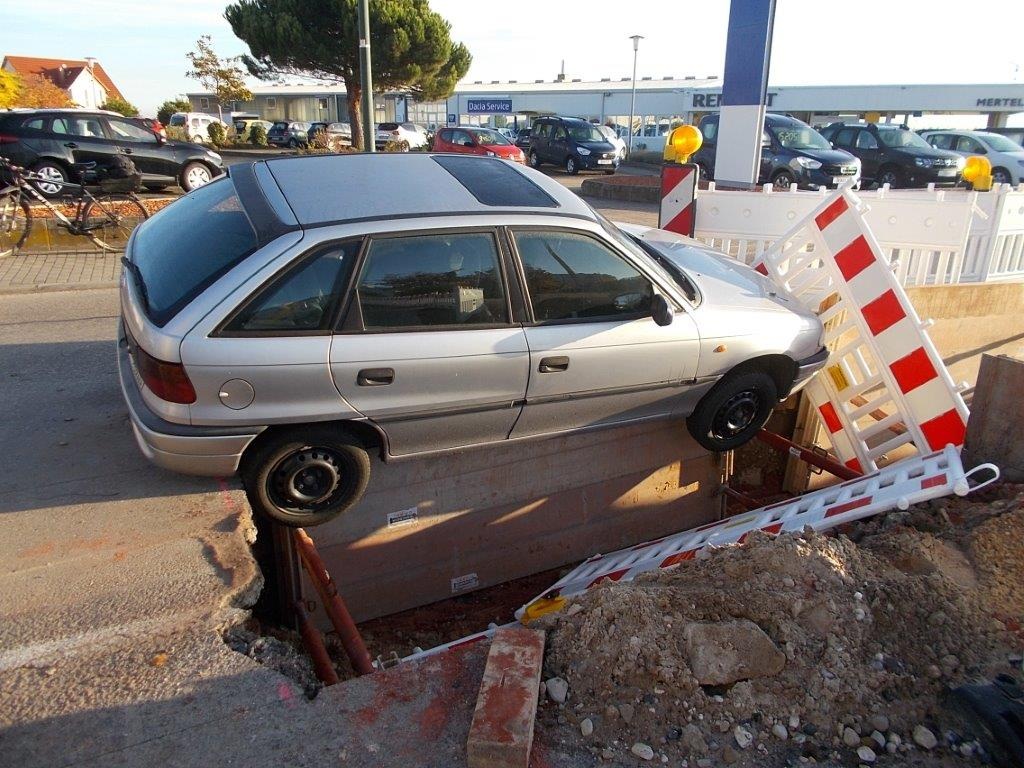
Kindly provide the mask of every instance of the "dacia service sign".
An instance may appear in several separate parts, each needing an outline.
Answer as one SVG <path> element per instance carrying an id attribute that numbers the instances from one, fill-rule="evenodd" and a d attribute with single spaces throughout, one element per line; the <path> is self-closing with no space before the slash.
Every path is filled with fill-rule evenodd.
<path id="1" fill-rule="evenodd" d="M 512 114 L 512 99 L 467 99 L 467 110 L 468 114 Z"/>

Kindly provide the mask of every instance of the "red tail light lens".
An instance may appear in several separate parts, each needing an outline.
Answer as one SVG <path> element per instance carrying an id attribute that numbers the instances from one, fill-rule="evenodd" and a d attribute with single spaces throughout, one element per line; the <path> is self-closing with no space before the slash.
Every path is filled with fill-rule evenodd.
<path id="1" fill-rule="evenodd" d="M 18 143 L 19 139 L 17 136 L 8 134 L 0 134 L 0 145 L 7 144 L 11 144 Z"/>
<path id="2" fill-rule="evenodd" d="M 173 403 L 190 404 L 196 401 L 196 393 L 182 364 L 161 361 L 151 356 L 136 344 L 132 344 L 132 350 L 138 370 L 146 386 L 160 399 Z"/>

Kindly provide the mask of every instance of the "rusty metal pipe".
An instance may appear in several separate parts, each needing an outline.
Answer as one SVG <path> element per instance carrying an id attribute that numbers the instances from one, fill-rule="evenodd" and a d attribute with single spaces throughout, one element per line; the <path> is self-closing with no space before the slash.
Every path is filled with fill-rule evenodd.
<path id="1" fill-rule="evenodd" d="M 752 510 L 757 509 L 764 505 L 755 500 L 749 496 L 726 485 L 722 485 L 720 489 L 723 494 L 737 501 L 747 509 Z"/>
<path id="2" fill-rule="evenodd" d="M 779 451 L 796 456 L 807 463 L 820 468 L 844 480 L 852 480 L 863 476 L 862 474 L 832 459 L 805 448 L 777 434 L 761 429 L 756 433 L 756 438 Z"/>
<path id="3" fill-rule="evenodd" d="M 340 638 L 355 671 L 360 675 L 371 674 L 374 670 L 371 658 L 342 598 L 339 594 L 335 583 L 326 569 L 318 553 L 312 540 L 302 528 L 295 528 L 293 538 L 301 560 L 322 601 L 325 610 Z"/>
<path id="4" fill-rule="evenodd" d="M 322 637 L 320 633 L 311 623 L 301 601 L 296 601 L 294 606 L 304 647 L 311 657 L 317 678 L 326 686 L 334 685 L 340 681 L 331 661 Z"/>

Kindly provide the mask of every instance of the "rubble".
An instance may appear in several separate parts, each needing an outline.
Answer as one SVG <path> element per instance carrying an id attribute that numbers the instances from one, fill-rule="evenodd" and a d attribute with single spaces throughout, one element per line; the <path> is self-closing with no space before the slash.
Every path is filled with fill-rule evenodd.
<path id="1" fill-rule="evenodd" d="M 1024 494 L 1019 486 L 1003 485 L 987 492 L 987 499 L 942 499 L 848 526 L 839 535 L 805 532 L 775 536 L 754 532 L 742 544 L 712 549 L 674 569 L 647 573 L 628 583 L 605 583 L 573 599 L 567 609 L 539 620 L 550 631 L 545 673 L 564 679 L 572 690 L 573 707 L 557 709 L 578 730 L 581 719 L 594 718 L 600 726 L 584 747 L 596 756 L 608 748 L 619 758 L 625 745 L 659 745 L 669 764 L 761 766 L 816 762 L 872 765 L 928 755 L 936 766 L 984 753 L 943 704 L 944 692 L 963 681 L 1014 669 L 1007 662 L 1024 644 Z M 538 728 L 560 728 L 542 714 Z"/>

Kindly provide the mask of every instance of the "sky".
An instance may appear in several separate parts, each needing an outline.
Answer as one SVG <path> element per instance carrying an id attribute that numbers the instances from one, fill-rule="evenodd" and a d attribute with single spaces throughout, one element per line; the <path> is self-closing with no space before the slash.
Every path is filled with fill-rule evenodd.
<path id="1" fill-rule="evenodd" d="M 553 80 L 565 61 L 565 77 L 593 80 L 631 76 L 632 34 L 641 34 L 637 77 L 722 75 L 729 0 L 645 0 L 636 4 L 596 0 L 579 3 L 481 3 L 477 0 L 431 0 L 431 7 L 451 22 L 453 39 L 466 43 L 475 58 L 466 80 Z M 1024 50 L 1012 40 L 1024 26 L 1024 3 L 1019 0 L 975 0 L 969 5 L 982 46 L 970 47 L 962 13 L 929 13 L 924 7 L 941 8 L 941 3 L 924 4 L 902 0 L 858 0 L 857 4 L 818 0 L 777 0 L 770 80 L 772 85 L 808 85 L 1024 82 Z M 186 55 L 200 35 L 211 34 L 216 51 L 223 56 L 242 54 L 247 50 L 223 18 L 223 0 L 175 0 L 141 3 L 136 0 L 0 0 L 3 17 L 0 54 L 75 58 L 96 56 L 124 94 L 146 114 L 153 115 L 162 101 L 199 86 L 185 77 Z M 1008 31 L 999 45 L 999 29 Z"/>

